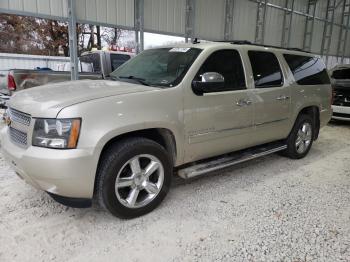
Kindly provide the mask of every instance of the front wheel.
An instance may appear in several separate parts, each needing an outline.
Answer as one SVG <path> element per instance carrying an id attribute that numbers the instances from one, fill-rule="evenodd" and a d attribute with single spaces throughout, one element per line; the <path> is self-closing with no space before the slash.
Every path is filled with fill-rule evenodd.
<path id="1" fill-rule="evenodd" d="M 103 206 L 114 215 L 121 218 L 131 218 L 143 215 L 151 211 L 159 205 L 166 195 L 170 187 L 172 172 L 172 164 L 167 152 L 162 146 L 151 140 L 143 138 L 135 138 L 122 141 L 111 146 L 104 154 L 101 160 L 97 176 L 97 186 L 99 202 Z"/>
<path id="2" fill-rule="evenodd" d="M 302 158 L 306 156 L 310 150 L 313 142 L 314 132 L 314 126 L 312 117 L 308 115 L 303 114 L 298 117 L 292 130 L 287 139 L 287 148 L 285 152 L 286 156 L 287 156 L 293 159 L 298 159 Z"/>

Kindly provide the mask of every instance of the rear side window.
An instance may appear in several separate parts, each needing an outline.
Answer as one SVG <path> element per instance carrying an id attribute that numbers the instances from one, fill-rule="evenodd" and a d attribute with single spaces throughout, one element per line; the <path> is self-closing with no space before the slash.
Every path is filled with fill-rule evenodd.
<path id="1" fill-rule="evenodd" d="M 121 54 L 112 54 L 110 55 L 111 65 L 112 71 L 116 70 L 118 67 L 130 59 L 130 57 L 129 55 Z"/>
<path id="2" fill-rule="evenodd" d="M 202 74 L 209 72 L 215 72 L 219 73 L 224 77 L 225 85 L 225 90 L 217 90 L 220 91 L 224 91 L 239 90 L 246 89 L 245 78 L 242 62 L 241 58 L 237 50 L 219 50 L 211 54 L 203 64 L 200 69 L 196 76 L 195 80 L 199 81 Z"/>
<path id="3" fill-rule="evenodd" d="M 300 85 L 315 85 L 330 84 L 330 79 L 328 75 L 327 70 L 322 60 L 316 57 L 301 56 L 299 55 L 284 54 L 284 57 L 288 65 L 294 76 L 296 82 Z"/>
<path id="4" fill-rule="evenodd" d="M 255 85 L 256 88 L 261 88 L 278 87 L 283 85 L 283 78 L 281 69 L 277 58 L 274 54 L 270 52 L 258 51 L 248 51 L 248 55 L 251 63 Z"/>
<path id="5" fill-rule="evenodd" d="M 87 63 L 89 64 L 93 64 L 94 73 L 95 72 L 101 72 L 101 70 L 100 55 L 98 53 L 95 53 L 91 54 L 87 54 L 83 55 L 79 58 L 81 62 Z"/>

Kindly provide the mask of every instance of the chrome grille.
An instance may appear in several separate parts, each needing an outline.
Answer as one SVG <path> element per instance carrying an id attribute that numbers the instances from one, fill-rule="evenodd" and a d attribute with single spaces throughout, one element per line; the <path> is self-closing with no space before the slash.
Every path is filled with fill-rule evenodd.
<path id="1" fill-rule="evenodd" d="M 26 114 L 11 108 L 9 108 L 8 112 L 11 119 L 11 121 L 16 122 L 22 124 L 26 126 L 28 126 L 30 125 L 31 117 L 30 115 Z"/>
<path id="2" fill-rule="evenodd" d="M 11 141 L 19 145 L 26 146 L 27 146 L 28 142 L 28 134 L 29 128 L 31 121 L 31 116 L 28 114 L 19 111 L 12 108 L 7 109 L 8 116 L 11 121 L 10 120 L 9 127 L 9 134 Z"/>
<path id="3" fill-rule="evenodd" d="M 20 131 L 11 127 L 10 128 L 10 137 L 13 142 L 24 145 L 27 145 L 27 133 Z"/>

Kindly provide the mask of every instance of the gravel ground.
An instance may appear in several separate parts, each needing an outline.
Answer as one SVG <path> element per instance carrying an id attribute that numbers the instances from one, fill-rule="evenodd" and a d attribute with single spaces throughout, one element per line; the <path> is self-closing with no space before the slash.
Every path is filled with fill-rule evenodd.
<path id="1" fill-rule="evenodd" d="M 15 176 L 14 172 L 0 158 L 0 261 L 296 261 L 350 261 L 350 124 L 329 124 L 322 131 L 320 137 L 307 157 L 301 160 L 292 160 L 275 155 L 251 161 L 221 172 L 186 182 L 176 178 L 168 196 L 160 207 L 153 212 L 143 217 L 131 220 L 119 220 L 97 207 L 86 209 L 76 209 L 68 208 L 56 203 L 46 194 L 34 189 Z"/>

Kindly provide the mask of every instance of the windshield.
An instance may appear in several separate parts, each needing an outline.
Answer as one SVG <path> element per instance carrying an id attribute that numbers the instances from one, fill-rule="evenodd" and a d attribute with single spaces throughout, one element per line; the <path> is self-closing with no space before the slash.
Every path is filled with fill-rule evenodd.
<path id="1" fill-rule="evenodd" d="M 115 80 L 132 82 L 146 84 L 144 85 L 171 87 L 180 83 L 190 67 L 201 51 L 200 49 L 194 48 L 160 48 L 158 49 L 152 49 L 144 51 L 118 68 L 118 69 L 111 73 L 111 78 Z"/>

